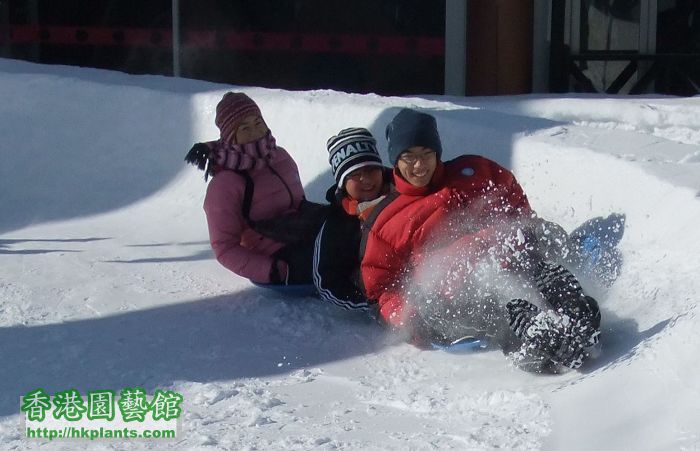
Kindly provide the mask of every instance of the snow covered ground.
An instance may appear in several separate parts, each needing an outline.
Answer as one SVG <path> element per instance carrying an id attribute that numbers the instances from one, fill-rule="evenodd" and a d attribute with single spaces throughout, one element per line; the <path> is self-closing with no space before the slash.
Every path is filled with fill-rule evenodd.
<path id="1" fill-rule="evenodd" d="M 297 159 L 308 197 L 319 201 L 330 182 L 325 139 L 348 125 L 371 128 L 384 152 L 383 128 L 400 106 L 422 107 L 437 115 L 448 159 L 463 153 L 481 153 L 514 170 L 539 214 L 571 230 L 586 219 L 615 212 L 627 214 L 627 230 L 620 247 L 625 261 L 621 277 L 609 292 L 599 295 L 603 313 L 603 355 L 579 371 L 556 376 L 541 376 L 519 372 L 497 351 L 460 355 L 419 350 L 378 329 L 371 321 L 309 298 L 282 299 L 219 267 L 210 250 L 202 205 L 205 186 L 201 172 L 184 165 L 183 157 L 193 142 L 217 138 L 213 110 L 222 93 L 234 87 L 204 82 L 0 60 L 0 426 L 0 449 L 75 449 L 77 443 L 28 441 L 20 428 L 19 396 L 39 387 L 51 392 L 75 388 L 81 391 L 142 386 L 151 395 L 156 388 L 176 390 L 184 395 L 181 438 L 167 446 L 182 449 L 636 449 L 700 449 L 700 321 L 696 307 L 700 298 L 700 99 L 659 97 L 527 96 L 487 98 L 401 98 L 322 91 L 296 92 L 241 87 L 258 102 L 278 142 Z M 92 442 L 94 449 L 157 449 L 164 443 L 115 441 Z"/>

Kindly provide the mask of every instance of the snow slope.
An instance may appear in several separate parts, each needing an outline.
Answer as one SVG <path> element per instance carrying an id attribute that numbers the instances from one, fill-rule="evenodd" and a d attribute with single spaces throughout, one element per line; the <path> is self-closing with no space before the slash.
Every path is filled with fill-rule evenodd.
<path id="1" fill-rule="evenodd" d="M 308 298 L 282 299 L 221 268 L 211 255 L 202 207 L 205 185 L 201 173 L 181 161 L 193 142 L 217 138 L 213 121 L 215 104 L 230 85 L 0 60 L 0 269 L 0 449 L 74 449 L 77 443 L 27 441 L 19 424 L 19 396 L 40 386 L 48 391 L 135 387 L 173 389 L 185 395 L 182 438 L 168 446 L 180 449 L 699 449 L 700 441 L 700 364 L 697 360 L 700 247 L 700 98 L 557 96 L 392 98 L 325 91 L 296 92 L 240 87 L 258 102 L 278 142 L 297 159 L 308 197 L 319 201 L 330 182 L 325 139 L 348 125 L 372 129 L 384 153 L 383 128 L 401 106 L 421 107 L 437 116 L 447 159 L 463 153 L 481 153 L 514 170 L 539 214 L 571 229 L 590 217 L 621 211 L 627 215 L 627 231 L 620 246 L 625 262 L 621 277 L 608 293 L 597 293 L 603 309 L 603 355 L 579 371 L 557 376 L 540 376 L 519 372 L 497 351 L 461 355 L 420 351 L 381 330 L 369 320 Z M 99 449 L 157 449 L 164 443 L 105 441 L 90 445 Z"/>

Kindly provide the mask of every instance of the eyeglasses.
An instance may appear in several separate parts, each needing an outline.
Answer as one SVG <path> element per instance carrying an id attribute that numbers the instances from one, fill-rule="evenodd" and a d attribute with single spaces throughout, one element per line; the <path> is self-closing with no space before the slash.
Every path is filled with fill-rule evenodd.
<path id="1" fill-rule="evenodd" d="M 435 151 L 426 152 L 421 154 L 417 154 L 406 152 L 400 155 L 399 158 L 401 161 L 409 165 L 414 165 L 419 159 L 423 163 L 435 157 L 436 153 Z"/>
<path id="2" fill-rule="evenodd" d="M 345 178 L 357 181 L 361 180 L 363 177 L 366 178 L 370 177 L 373 173 L 381 171 L 381 167 L 375 166 L 368 166 L 370 167 L 365 167 L 357 169 L 352 172 Z"/>

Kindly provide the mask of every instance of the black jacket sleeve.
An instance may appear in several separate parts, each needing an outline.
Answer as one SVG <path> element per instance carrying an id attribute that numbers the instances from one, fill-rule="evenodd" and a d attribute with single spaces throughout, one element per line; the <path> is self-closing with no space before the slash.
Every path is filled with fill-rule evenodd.
<path id="1" fill-rule="evenodd" d="M 336 206 L 330 212 L 315 241 L 313 264 L 313 276 L 314 284 L 320 296 L 324 300 L 350 310 L 371 310 L 376 303 L 365 298 L 359 287 L 359 272 L 360 268 L 359 255 L 359 248 L 361 235 L 359 219 L 346 213 L 340 207 Z"/>

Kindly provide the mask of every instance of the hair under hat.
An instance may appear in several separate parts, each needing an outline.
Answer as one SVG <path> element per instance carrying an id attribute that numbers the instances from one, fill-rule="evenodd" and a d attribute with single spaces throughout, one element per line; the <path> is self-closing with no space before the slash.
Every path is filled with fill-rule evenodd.
<path id="1" fill-rule="evenodd" d="M 437 126 L 436 120 L 432 115 L 408 108 L 403 108 L 386 127 L 386 136 L 388 144 L 388 153 L 391 163 L 395 166 L 401 153 L 414 146 L 422 146 L 427 147 L 435 151 L 438 160 L 440 160 L 442 152 L 442 148 Z"/>
<path id="2" fill-rule="evenodd" d="M 220 131 L 220 136 L 221 140 L 228 144 L 236 144 L 235 139 L 235 134 L 243 119 L 251 115 L 257 115 L 262 117 L 261 111 L 256 103 L 244 93 L 236 92 L 227 92 L 217 105 L 215 123 Z"/>
<path id="3" fill-rule="evenodd" d="M 329 154 L 329 163 L 336 181 L 338 188 L 342 188 L 346 177 L 353 171 L 365 166 L 374 166 L 383 167 L 382 162 L 376 147 L 376 141 L 370 132 L 364 128 L 349 128 L 341 130 L 337 135 L 332 136 L 327 142 L 327 147 Z"/>

